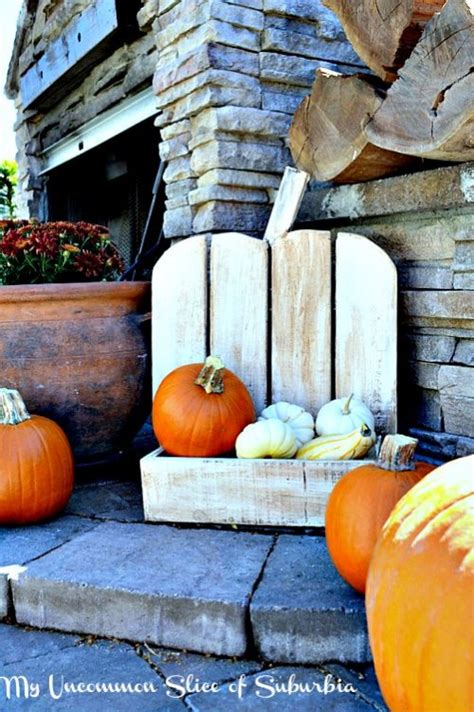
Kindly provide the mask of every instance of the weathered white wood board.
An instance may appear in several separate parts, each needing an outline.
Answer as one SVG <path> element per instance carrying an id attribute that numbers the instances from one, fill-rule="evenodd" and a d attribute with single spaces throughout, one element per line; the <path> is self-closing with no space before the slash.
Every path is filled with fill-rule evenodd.
<path id="1" fill-rule="evenodd" d="M 331 399 L 331 365 L 332 359 L 331 336 L 331 238 L 329 232 L 310 230 L 293 232 L 284 238 L 276 241 L 272 248 L 272 402 L 283 400 L 298 404 L 313 413 Z"/>
<path id="2" fill-rule="evenodd" d="M 203 361 L 211 350 L 249 386 L 259 414 L 269 393 L 272 401 L 285 400 L 298 404 L 316 414 L 320 406 L 334 397 L 352 394 L 367 402 L 374 412 L 379 432 L 396 432 L 396 373 L 397 295 L 395 267 L 387 255 L 366 237 L 342 233 L 336 241 L 335 291 L 332 285 L 332 241 L 329 233 L 321 231 L 296 231 L 288 234 L 307 181 L 307 175 L 288 168 L 263 242 L 235 232 L 213 236 L 208 243 L 204 237 L 190 238 L 169 249 L 156 265 L 153 276 L 153 357 L 154 389 L 168 372 L 180 364 Z M 327 499 L 337 479 L 362 461 L 245 460 L 234 458 L 178 458 L 156 451 L 141 460 L 145 518 L 149 521 L 306 526 L 323 526 Z M 332 324 L 334 305 L 335 292 L 335 330 Z"/>
<path id="3" fill-rule="evenodd" d="M 397 401 L 396 397 L 397 369 L 397 278 L 395 266 L 386 253 L 374 243 L 364 237 L 346 233 L 339 233 L 336 243 L 336 341 L 335 345 L 336 397 L 343 397 L 351 394 L 367 403 L 375 416 L 377 428 L 382 432 L 395 433 L 397 425 Z"/>
<path id="4" fill-rule="evenodd" d="M 264 236 L 264 238 L 271 246 L 277 240 L 286 235 L 290 230 L 296 218 L 310 177 L 308 173 L 291 167 L 286 167 L 284 174 L 267 226 Z"/>
<path id="5" fill-rule="evenodd" d="M 206 355 L 207 305 L 208 296 L 207 277 L 207 242 L 205 237 L 192 237 L 170 248 L 155 265 L 152 277 L 152 343 L 153 365 L 153 395 L 165 376 L 176 367 L 189 363 L 204 362 Z"/>
<path id="6" fill-rule="evenodd" d="M 360 465 L 361 461 L 343 461 L 249 460 L 226 458 L 212 458 L 206 459 L 166 457 L 160 449 L 143 458 L 141 463 L 145 510 L 145 520 L 156 522 L 184 522 L 283 526 L 324 526 L 325 509 L 330 492 L 340 477 L 352 468 Z"/>
<path id="7" fill-rule="evenodd" d="M 239 376 L 247 386 L 252 396 L 258 413 L 265 407 L 267 398 L 267 328 L 268 306 L 268 243 L 237 233 L 227 233 L 214 236 L 212 240 L 211 253 L 210 288 L 210 353 L 219 356 L 227 367 Z"/>

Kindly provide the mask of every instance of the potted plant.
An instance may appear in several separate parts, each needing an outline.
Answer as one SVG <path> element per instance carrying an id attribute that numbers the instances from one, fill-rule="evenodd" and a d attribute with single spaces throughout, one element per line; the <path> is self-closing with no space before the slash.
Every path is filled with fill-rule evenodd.
<path id="1" fill-rule="evenodd" d="M 77 462 L 104 460 L 125 447 L 145 420 L 149 409 L 149 346 L 144 322 L 150 309 L 150 283 L 117 281 L 124 269 L 123 261 L 104 227 L 87 223 L 16 221 L 0 220 L 0 386 L 19 389 L 32 412 L 45 415 L 57 421 L 68 434 Z"/>

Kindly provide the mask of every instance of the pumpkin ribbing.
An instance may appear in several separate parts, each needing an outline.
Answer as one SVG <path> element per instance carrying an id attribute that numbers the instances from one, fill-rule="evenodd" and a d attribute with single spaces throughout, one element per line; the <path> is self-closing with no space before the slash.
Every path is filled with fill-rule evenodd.
<path id="1" fill-rule="evenodd" d="M 71 449 L 65 434 L 57 424 L 50 420 L 41 416 L 30 416 L 18 391 L 0 388 L 0 525 L 14 525 L 34 523 L 53 516 L 63 509 L 70 497 L 73 487 L 73 462 Z"/>
<path id="2" fill-rule="evenodd" d="M 330 436 L 346 434 L 352 432 L 356 428 L 366 424 L 373 432 L 375 429 L 375 419 L 373 414 L 364 402 L 355 398 L 353 393 L 347 397 L 338 398 L 327 403 L 321 407 L 317 415 L 316 420 L 315 427 L 317 435 L 322 436 Z"/>
<path id="3" fill-rule="evenodd" d="M 366 606 L 370 641 L 377 677 L 386 702 L 392 712 L 430 712 L 434 711 L 469 712 L 473 709 L 474 630 L 472 623 L 472 598 L 474 583 L 474 490 L 473 485 L 474 455 L 446 463 L 437 469 L 409 491 L 397 505 L 384 526 L 373 555 L 367 582 Z"/>
<path id="4" fill-rule="evenodd" d="M 154 399 L 152 416 L 154 432 L 161 445 L 169 454 L 190 457 L 206 457 L 218 455 L 231 451 L 234 447 L 236 438 L 246 425 L 255 421 L 255 409 L 250 395 L 246 387 L 236 375 L 224 367 L 223 363 L 215 357 L 208 357 L 205 364 L 190 364 L 179 367 L 166 376 L 160 385 Z"/>
<path id="5" fill-rule="evenodd" d="M 329 552 L 334 564 L 341 576 L 357 590 L 364 594 L 368 569 L 375 544 L 385 521 L 400 498 L 434 467 L 426 463 L 411 463 L 418 440 L 400 435 L 388 435 L 383 441 L 377 464 L 364 464 L 352 470 L 342 477 L 331 492 L 326 511 L 326 536 Z"/>

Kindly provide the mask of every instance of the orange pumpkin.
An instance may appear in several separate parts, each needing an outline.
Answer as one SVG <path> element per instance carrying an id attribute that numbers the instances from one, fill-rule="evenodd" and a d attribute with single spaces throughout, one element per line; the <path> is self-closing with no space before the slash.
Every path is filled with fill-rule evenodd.
<path id="1" fill-rule="evenodd" d="M 246 425 L 256 420 L 255 410 L 250 394 L 241 380 L 224 366 L 220 359 L 210 356 L 204 364 L 192 364 L 179 367 L 166 376 L 160 385 L 154 399 L 152 419 L 154 431 L 161 445 L 169 454 L 181 456 L 209 457 L 228 452 L 234 448 L 236 438 Z"/>
<path id="2" fill-rule="evenodd" d="M 472 712 L 474 706 L 474 455 L 447 463 L 436 469 L 404 496 L 388 519 L 375 549 L 368 576 L 366 602 L 370 641 L 378 680 L 386 702 L 392 712 Z"/>
<path id="3" fill-rule="evenodd" d="M 329 498 L 326 511 L 326 536 L 328 548 L 334 564 L 341 576 L 359 592 L 364 593 L 368 569 L 376 541 L 386 520 L 396 504 L 406 492 L 435 467 L 431 465 L 419 462 L 411 466 L 411 458 L 417 443 L 415 439 L 397 435 L 388 435 L 384 440 L 381 450 L 378 463 L 361 465 L 350 471 L 339 480 Z"/>
<path id="4" fill-rule="evenodd" d="M 42 416 L 30 416 L 19 393 L 14 390 L 0 389 L 0 525 L 17 525 L 35 523 L 54 516 L 64 508 L 72 493 L 74 481 L 72 452 L 66 436 L 60 427 L 52 421 Z"/>

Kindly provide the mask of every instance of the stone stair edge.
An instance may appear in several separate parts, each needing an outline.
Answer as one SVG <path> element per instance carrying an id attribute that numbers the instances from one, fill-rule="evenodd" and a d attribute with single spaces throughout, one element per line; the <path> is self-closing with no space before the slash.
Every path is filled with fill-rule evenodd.
<path id="1" fill-rule="evenodd" d="M 243 614 L 245 621 L 246 650 L 250 647 L 254 646 L 258 638 L 253 619 L 253 613 L 265 580 L 266 571 L 278 546 L 289 540 L 302 539 L 306 535 L 283 534 L 275 533 L 245 532 L 226 529 L 213 529 L 205 528 L 187 529 L 183 527 L 177 528 L 164 523 L 150 525 L 141 523 L 89 520 L 96 522 L 88 530 L 77 534 L 72 538 L 45 552 L 32 561 L 36 562 L 47 557 L 52 553 L 75 541 L 79 540 L 97 530 L 137 527 L 152 527 L 156 530 L 171 529 L 175 531 L 189 531 L 200 532 L 211 532 L 224 539 L 229 536 L 239 537 L 243 536 L 266 540 L 269 546 L 260 563 L 260 567 L 251 587 L 243 602 Z M 297 615 L 318 613 L 317 607 L 300 606 L 290 603 L 286 605 L 273 605 L 273 612 L 288 613 L 292 616 Z M 312 660 L 308 661 L 276 657 L 263 655 L 264 658 L 270 662 L 310 664 Z M 15 582 L 8 581 L 8 599 L 13 602 L 13 615 L 16 611 Z M 193 602 L 202 604 L 209 603 L 208 599 L 193 595 Z M 2 578 L 0 574 L 0 619 L 5 610 L 2 611 L 2 595 Z M 346 613 L 345 608 L 334 607 L 334 612 Z M 322 538 L 318 536 L 305 537 L 310 541 L 315 539 L 321 542 Z M 134 638 L 120 638 L 140 642 Z M 118 590 L 113 585 L 107 590 Z M 20 586 L 22 576 L 20 573 Z"/>

